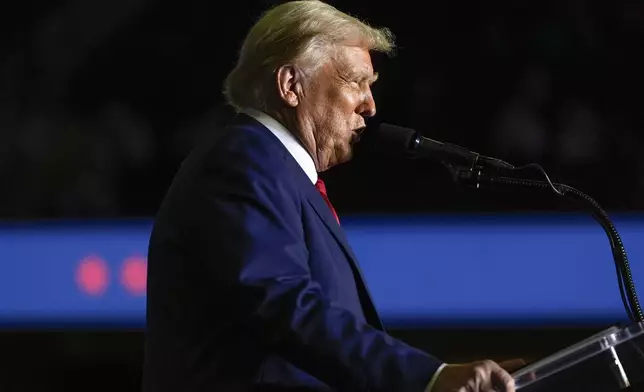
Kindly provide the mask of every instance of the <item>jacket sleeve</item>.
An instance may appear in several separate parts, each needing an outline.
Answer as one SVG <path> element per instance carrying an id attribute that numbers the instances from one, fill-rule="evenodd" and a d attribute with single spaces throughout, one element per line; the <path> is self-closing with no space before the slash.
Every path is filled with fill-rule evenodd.
<path id="1" fill-rule="evenodd" d="M 235 303 L 240 321 L 260 342 L 298 367 L 338 390 L 365 391 L 425 391 L 433 375 L 442 365 L 441 361 L 386 334 L 359 320 L 349 311 L 333 304 L 315 281 L 311 279 L 302 221 L 300 193 L 289 175 L 281 172 L 280 165 L 252 163 L 245 165 L 206 168 L 196 177 L 193 202 L 200 212 L 194 217 L 199 238 L 198 248 L 207 255 L 210 272 L 220 293 Z"/>

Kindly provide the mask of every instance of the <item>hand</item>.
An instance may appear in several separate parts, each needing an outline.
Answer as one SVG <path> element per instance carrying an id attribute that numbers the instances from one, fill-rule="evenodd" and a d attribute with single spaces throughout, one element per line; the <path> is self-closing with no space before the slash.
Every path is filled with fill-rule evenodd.
<path id="1" fill-rule="evenodd" d="M 449 365 L 445 366 L 440 373 L 437 378 L 431 392 L 515 392 L 514 380 L 507 371 L 503 369 L 500 365 L 490 360 L 469 363 Z M 506 361 L 507 365 L 518 366 L 517 360 Z"/>
<path id="2" fill-rule="evenodd" d="M 509 373 L 512 373 L 518 370 L 526 365 L 526 362 L 522 359 L 509 359 L 511 360 L 506 360 L 498 363 L 501 367 Z"/>
<path id="3" fill-rule="evenodd" d="M 510 373 L 513 373 L 526 365 L 526 362 L 522 359 L 513 359 L 500 362 L 499 363 L 500 366 Z M 527 373 L 527 378 L 533 381 L 537 379 L 535 372 Z M 521 376 L 525 379 L 526 375 L 525 374 Z"/>

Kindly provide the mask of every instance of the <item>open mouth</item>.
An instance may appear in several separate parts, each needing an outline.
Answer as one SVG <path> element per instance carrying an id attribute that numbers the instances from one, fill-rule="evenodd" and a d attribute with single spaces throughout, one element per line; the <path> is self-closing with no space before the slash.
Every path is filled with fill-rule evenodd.
<path id="1" fill-rule="evenodd" d="M 354 134 L 352 138 L 352 142 L 355 143 L 359 142 L 364 131 L 365 131 L 366 127 L 362 127 L 353 131 Z"/>

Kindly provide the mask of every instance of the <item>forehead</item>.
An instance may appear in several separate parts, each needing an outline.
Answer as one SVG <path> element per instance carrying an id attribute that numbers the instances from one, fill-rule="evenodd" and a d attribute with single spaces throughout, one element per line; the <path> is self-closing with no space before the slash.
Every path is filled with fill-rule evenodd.
<path id="1" fill-rule="evenodd" d="M 335 61 L 337 70 L 341 73 L 361 77 L 369 78 L 373 76 L 374 72 L 370 54 L 369 53 L 368 49 L 356 46 L 341 46 L 335 53 Z"/>

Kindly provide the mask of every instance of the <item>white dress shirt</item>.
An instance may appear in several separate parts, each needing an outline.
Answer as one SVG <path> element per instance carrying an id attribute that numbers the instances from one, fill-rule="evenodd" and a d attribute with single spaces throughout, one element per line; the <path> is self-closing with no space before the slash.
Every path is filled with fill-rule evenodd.
<path id="1" fill-rule="evenodd" d="M 318 174 L 313 160 L 311 156 L 301 144 L 283 125 L 273 118 L 265 113 L 252 109 L 246 109 L 242 112 L 252 117 L 258 121 L 276 136 L 293 157 L 312 182 L 314 185 L 318 179 Z"/>

